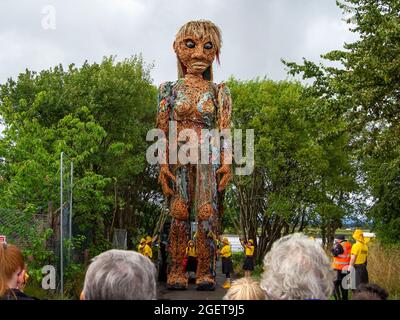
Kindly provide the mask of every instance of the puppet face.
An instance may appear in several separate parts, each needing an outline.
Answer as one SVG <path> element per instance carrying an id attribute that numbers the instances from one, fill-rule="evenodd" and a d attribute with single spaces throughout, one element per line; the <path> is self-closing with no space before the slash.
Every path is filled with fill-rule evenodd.
<path id="1" fill-rule="evenodd" d="M 209 37 L 204 38 L 200 38 L 194 35 L 188 35 L 180 39 L 177 39 L 174 43 L 174 49 L 177 55 L 180 62 L 185 69 L 187 74 L 202 75 L 212 64 L 215 58 L 217 50 L 215 46 L 211 41 Z"/>

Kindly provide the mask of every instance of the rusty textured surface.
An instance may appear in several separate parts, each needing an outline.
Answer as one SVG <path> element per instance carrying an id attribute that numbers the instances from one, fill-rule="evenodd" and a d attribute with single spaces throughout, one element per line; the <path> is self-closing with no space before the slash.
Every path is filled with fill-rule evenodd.
<path id="1" fill-rule="evenodd" d="M 223 192 L 232 177 L 230 164 L 211 163 L 216 159 L 222 161 L 229 151 L 223 144 L 217 151 L 211 148 L 208 152 L 210 164 L 180 164 L 169 164 L 170 153 L 177 150 L 168 150 L 164 156 L 168 164 L 161 165 L 159 179 L 164 195 L 171 198 L 170 205 L 170 213 L 172 217 L 172 223 L 169 236 L 169 266 L 167 284 L 172 288 L 182 288 L 187 287 L 188 280 L 183 269 L 183 262 L 189 231 L 189 223 L 191 212 L 198 223 L 198 231 L 195 239 L 196 243 L 198 263 L 196 275 L 196 283 L 200 285 L 204 284 L 211 288 L 215 287 L 216 264 L 216 236 L 219 232 L 222 209 Z M 168 144 L 169 121 L 176 121 L 178 134 L 185 129 L 194 129 L 201 141 L 207 138 L 201 135 L 201 129 L 229 129 L 231 121 L 231 99 L 229 89 L 223 84 L 218 85 L 212 82 L 212 64 L 217 56 L 218 60 L 222 41 L 219 29 L 209 21 L 193 21 L 184 25 L 177 34 L 173 47 L 177 55 L 179 80 L 172 82 L 166 82 L 160 85 L 157 123 L 157 127 L 164 131 Z M 178 149 L 181 143 L 175 141 Z"/>

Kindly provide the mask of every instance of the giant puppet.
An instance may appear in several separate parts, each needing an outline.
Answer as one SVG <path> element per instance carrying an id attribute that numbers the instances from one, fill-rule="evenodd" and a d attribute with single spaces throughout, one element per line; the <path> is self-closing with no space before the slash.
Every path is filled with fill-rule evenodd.
<path id="1" fill-rule="evenodd" d="M 175 145 L 178 150 L 183 141 L 170 141 L 169 134 L 173 123 L 178 137 L 182 130 L 190 129 L 196 133 L 201 144 L 208 139 L 216 139 L 204 134 L 205 129 L 229 129 L 231 120 L 231 99 L 229 89 L 223 84 L 213 84 L 213 70 L 212 65 L 215 59 L 219 62 L 219 56 L 222 42 L 220 29 L 210 21 L 201 20 L 187 22 L 177 33 L 173 48 L 177 56 L 178 72 L 178 80 L 161 84 L 159 90 L 159 101 L 157 119 L 157 127 L 163 131 L 168 145 L 164 155 L 166 163 L 161 165 L 159 179 L 164 195 L 168 199 L 171 222 L 168 244 L 169 262 L 168 266 L 167 287 L 171 289 L 187 289 L 188 280 L 183 265 L 186 246 L 190 237 L 190 221 L 195 219 L 197 223 L 197 230 L 195 238 L 198 261 L 196 276 L 197 290 L 215 290 L 216 254 L 216 241 L 218 237 L 221 217 L 223 192 L 232 177 L 230 161 L 231 157 L 228 139 L 219 139 L 221 144 L 207 144 L 206 155 L 209 161 L 204 162 L 203 158 L 196 163 L 183 163 L 178 159 L 171 161 L 171 149 L 171 145 Z"/>

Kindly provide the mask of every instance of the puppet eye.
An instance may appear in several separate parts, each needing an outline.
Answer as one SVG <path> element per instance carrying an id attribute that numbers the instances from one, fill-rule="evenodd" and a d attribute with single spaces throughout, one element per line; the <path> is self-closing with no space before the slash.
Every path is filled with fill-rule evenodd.
<path id="1" fill-rule="evenodd" d="M 191 40 L 187 40 L 186 42 L 186 46 L 189 48 L 194 48 L 195 47 L 195 43 Z"/>
<path id="2" fill-rule="evenodd" d="M 206 42 L 208 43 L 204 44 L 204 48 L 207 49 L 212 49 L 213 48 L 213 44 L 210 42 Z"/>

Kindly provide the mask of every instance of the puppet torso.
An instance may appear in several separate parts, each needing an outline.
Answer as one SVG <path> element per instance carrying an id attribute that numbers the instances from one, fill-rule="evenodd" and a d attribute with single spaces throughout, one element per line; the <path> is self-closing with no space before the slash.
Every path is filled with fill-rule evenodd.
<path id="1" fill-rule="evenodd" d="M 216 95 L 217 89 L 216 85 L 210 82 L 206 81 L 200 83 L 191 81 L 186 79 L 180 79 L 180 80 L 170 83 L 171 89 L 171 110 L 170 119 L 178 122 L 178 132 L 183 129 L 190 128 L 214 128 L 217 115 L 217 100 Z"/>

